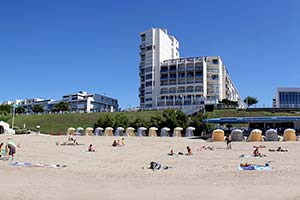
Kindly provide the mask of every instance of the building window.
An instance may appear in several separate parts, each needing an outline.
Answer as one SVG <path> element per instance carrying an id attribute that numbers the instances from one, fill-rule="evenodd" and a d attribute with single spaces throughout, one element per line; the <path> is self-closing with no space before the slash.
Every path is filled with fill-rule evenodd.
<path id="1" fill-rule="evenodd" d="M 152 44 L 151 46 L 147 46 L 146 49 L 146 51 L 148 51 L 152 50 Z"/>
<path id="2" fill-rule="evenodd" d="M 152 74 L 147 74 L 146 76 L 146 80 L 151 79 L 152 79 Z"/>
<path id="3" fill-rule="evenodd" d="M 212 62 L 212 64 L 218 64 L 218 59 L 213 59 Z"/>
<path id="4" fill-rule="evenodd" d="M 151 101 L 152 101 L 152 98 L 146 98 L 145 100 L 146 102 Z"/>
<path id="5" fill-rule="evenodd" d="M 152 86 L 152 81 L 148 81 L 147 83 L 146 81 L 146 87 Z"/>

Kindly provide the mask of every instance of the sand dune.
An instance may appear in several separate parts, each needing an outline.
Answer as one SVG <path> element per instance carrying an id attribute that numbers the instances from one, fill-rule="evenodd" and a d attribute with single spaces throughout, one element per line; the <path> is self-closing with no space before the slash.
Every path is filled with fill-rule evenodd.
<path id="1" fill-rule="evenodd" d="M 268 147 L 263 151 L 268 156 L 261 158 L 238 158 L 242 154 L 251 154 L 253 146 L 260 143 L 232 143 L 233 150 L 225 150 L 225 143 L 207 143 L 201 140 L 182 138 L 149 138 L 125 137 L 126 144 L 122 147 L 111 147 L 112 140 L 120 138 L 110 137 L 77 137 L 83 145 L 73 146 L 55 146 L 56 141 L 63 142 L 66 137 L 58 136 L 25 135 L 21 136 L 13 136 L 15 143 L 20 143 L 21 147 L 17 152 L 15 161 L 22 162 L 57 164 L 63 164 L 68 166 L 60 169 L 37 167 L 15 167 L 8 164 L 13 161 L 0 161 L 0 174 L 1 180 L 0 199 L 85 199 L 201 199 L 273 199 L 277 200 L 288 199 L 300 199 L 300 192 L 299 188 L 300 182 L 300 162 L 298 158 L 300 149 L 300 142 L 274 142 L 262 143 Z M 248 162 L 263 164 L 269 160 L 272 170 L 268 171 L 238 171 L 237 166 L 242 162 Z M 167 155 L 171 148 L 176 152 L 180 151 L 185 152 L 188 144 L 193 150 L 194 156 L 175 156 L 171 157 Z M 157 161 L 163 165 L 172 166 L 167 170 L 153 171 L 147 168 L 151 161 Z M 267 148 L 275 148 L 279 146 L 287 148 L 290 152 L 268 152 Z M 215 147 L 215 151 L 197 151 L 203 145 L 211 145 Z M 97 148 L 95 153 L 86 153 L 87 147 L 91 143 Z M 8 135 L 0 135 L 0 141 L 6 141 Z"/>

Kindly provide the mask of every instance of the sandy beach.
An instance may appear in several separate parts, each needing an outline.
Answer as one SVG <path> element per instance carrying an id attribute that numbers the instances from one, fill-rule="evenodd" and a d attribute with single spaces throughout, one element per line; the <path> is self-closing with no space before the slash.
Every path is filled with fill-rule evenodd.
<path id="1" fill-rule="evenodd" d="M 298 159 L 300 148 L 300 142 L 270 142 L 258 143 L 236 142 L 232 143 L 232 150 L 227 150 L 225 143 L 219 142 L 212 143 L 196 139 L 181 138 L 125 137 L 126 146 L 118 147 L 111 147 L 113 140 L 121 138 L 113 137 L 77 137 L 81 145 L 73 146 L 56 146 L 56 141 L 62 142 L 66 140 L 65 136 L 24 135 L 16 136 L 0 135 L 0 141 L 4 142 L 11 136 L 15 142 L 21 144 L 21 148 L 17 149 L 16 159 L 12 161 L 0 161 L 0 174 L 1 180 L 0 199 L 67 199 L 164 199 L 270 199 L 275 200 L 290 199 L 300 199 L 300 159 Z M 239 171 L 237 168 L 240 163 L 245 162 L 263 164 L 269 160 L 272 169 L 268 171 Z M 39 167 L 18 167 L 9 165 L 14 161 L 23 162 L 68 165 L 62 169 Z M 238 158 L 242 154 L 251 154 L 254 145 L 267 145 L 263 151 L 268 157 L 256 158 Z M 167 153 L 172 149 L 186 153 L 186 146 L 191 146 L 194 156 L 168 156 Z M 158 162 L 165 166 L 171 166 L 168 170 L 153 171 L 147 168 L 152 160 Z M 290 150 L 286 152 L 268 152 L 268 148 L 277 148 L 278 146 Z M 215 150 L 198 151 L 202 145 L 214 146 Z M 86 152 L 91 142 L 97 151 L 93 153 Z"/>

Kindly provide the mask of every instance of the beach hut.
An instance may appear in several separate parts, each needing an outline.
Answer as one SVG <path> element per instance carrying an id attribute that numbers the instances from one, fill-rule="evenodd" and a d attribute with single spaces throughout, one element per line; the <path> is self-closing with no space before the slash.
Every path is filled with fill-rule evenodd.
<path id="1" fill-rule="evenodd" d="M 277 131 L 274 129 L 268 129 L 265 134 L 265 141 L 277 141 L 279 140 Z"/>
<path id="2" fill-rule="evenodd" d="M 231 141 L 243 141 L 244 137 L 243 135 L 243 131 L 240 129 L 235 129 L 233 130 L 232 130 L 230 135 Z"/>
<path id="3" fill-rule="evenodd" d="M 117 127 L 114 134 L 116 136 L 124 136 L 124 128 L 122 127 Z"/>
<path id="4" fill-rule="evenodd" d="M 111 127 L 107 127 L 106 129 L 105 127 L 104 136 L 113 136 L 114 135 L 113 132 L 114 129 Z"/>
<path id="5" fill-rule="evenodd" d="M 101 127 L 97 127 L 94 132 L 94 135 L 97 136 L 103 136 L 104 133 L 103 132 L 104 129 Z"/>
<path id="6" fill-rule="evenodd" d="M 93 131 L 95 130 L 91 127 L 87 127 L 85 130 L 85 136 L 93 136 L 94 135 Z"/>
<path id="7" fill-rule="evenodd" d="M 213 141 L 211 142 L 223 142 L 224 140 L 224 136 L 225 138 L 224 133 L 224 131 L 220 129 L 217 129 L 213 131 L 211 140 Z"/>
<path id="8" fill-rule="evenodd" d="M 186 137 L 190 137 L 194 136 L 194 131 L 197 130 L 193 127 L 188 127 L 187 129 L 186 127 L 185 136 Z"/>
<path id="9" fill-rule="evenodd" d="M 289 129 L 285 129 L 284 132 L 284 137 L 283 135 L 284 141 L 296 141 L 296 134 L 294 129 L 287 128 Z"/>
<path id="10" fill-rule="evenodd" d="M 158 128 L 154 127 L 151 127 L 149 130 L 149 135 L 147 136 L 152 136 L 156 137 L 157 136 L 157 132 Z"/>
<path id="11" fill-rule="evenodd" d="M 129 127 L 126 129 L 125 136 L 135 136 L 135 131 L 134 133 L 135 129 L 133 127 Z"/>
<path id="12" fill-rule="evenodd" d="M 169 131 L 171 130 L 167 127 L 165 127 L 161 129 L 161 131 L 160 136 L 163 137 L 169 137 L 170 136 Z"/>
<path id="13" fill-rule="evenodd" d="M 84 135 L 84 129 L 82 127 L 78 127 L 77 129 L 76 127 L 75 135 Z"/>
<path id="14" fill-rule="evenodd" d="M 182 137 L 182 133 L 183 129 L 182 127 L 176 127 L 175 129 L 174 127 L 173 135 L 171 136 L 176 137 Z"/>
<path id="15" fill-rule="evenodd" d="M 263 140 L 262 135 L 262 131 L 258 129 L 253 129 L 250 133 L 250 135 L 248 139 L 249 142 L 261 142 Z"/>
<path id="16" fill-rule="evenodd" d="M 139 127 L 137 132 L 136 136 L 146 136 L 146 132 L 147 128 L 143 127 Z"/>
<path id="17" fill-rule="evenodd" d="M 71 127 L 67 129 L 67 135 L 74 135 L 75 133 L 75 128 Z"/>

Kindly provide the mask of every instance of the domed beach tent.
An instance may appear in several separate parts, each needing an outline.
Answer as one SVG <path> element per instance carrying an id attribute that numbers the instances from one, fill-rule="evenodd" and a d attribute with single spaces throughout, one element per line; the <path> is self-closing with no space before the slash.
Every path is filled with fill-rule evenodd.
<path id="1" fill-rule="evenodd" d="M 67 135 L 74 135 L 75 133 L 75 128 L 71 127 L 67 129 Z"/>
<path id="2" fill-rule="evenodd" d="M 137 132 L 136 135 L 137 136 L 146 136 L 146 132 L 147 128 L 143 127 L 139 127 Z"/>
<path id="3" fill-rule="evenodd" d="M 277 141 L 279 140 L 277 131 L 274 129 L 268 129 L 265 134 L 265 141 Z"/>
<path id="4" fill-rule="evenodd" d="M 176 137 L 182 137 L 182 133 L 183 129 L 182 127 L 176 127 L 175 129 L 174 127 L 173 135 L 171 136 Z"/>
<path id="5" fill-rule="evenodd" d="M 169 131 L 171 130 L 167 127 L 165 127 L 161 129 L 161 131 L 160 136 L 163 137 L 169 137 L 170 136 Z"/>
<path id="6" fill-rule="evenodd" d="M 224 135 L 224 131 L 220 129 L 217 129 L 213 131 L 211 141 L 214 142 L 223 142 L 225 137 Z"/>
<path id="7" fill-rule="evenodd" d="M 94 132 L 94 129 L 90 127 L 87 127 L 85 130 L 85 135 L 88 136 L 93 136 L 94 135 L 93 130 Z"/>
<path id="8" fill-rule="evenodd" d="M 117 127 L 114 134 L 116 136 L 124 136 L 124 130 L 126 130 L 122 127 Z"/>
<path id="9" fill-rule="evenodd" d="M 243 135 L 243 131 L 240 129 L 236 129 L 232 130 L 230 135 L 231 139 L 231 141 L 243 141 L 244 137 Z"/>
<path id="10" fill-rule="evenodd" d="M 148 136 L 154 137 L 152 136 L 156 137 L 157 136 L 157 132 L 158 128 L 154 127 L 151 127 L 149 130 L 149 135 Z"/>
<path id="11" fill-rule="evenodd" d="M 249 136 L 247 141 L 252 142 L 261 142 L 263 141 L 262 132 L 262 131 L 258 129 L 254 129 L 250 132 L 250 136 Z"/>
<path id="12" fill-rule="evenodd" d="M 0 134 L 10 133 L 10 130 L 13 130 L 9 128 L 9 124 L 5 122 L 1 121 L 0 122 Z"/>
<path id="13" fill-rule="evenodd" d="M 94 135 L 97 136 L 103 136 L 104 133 L 103 132 L 104 129 L 101 127 L 97 127 L 94 132 Z"/>
<path id="14" fill-rule="evenodd" d="M 84 129 L 82 127 L 78 127 L 77 129 L 76 127 L 75 135 L 84 135 Z"/>
<path id="15" fill-rule="evenodd" d="M 194 136 L 194 131 L 197 130 L 193 127 L 188 127 L 187 129 L 186 127 L 185 136 L 186 137 L 190 137 Z"/>
<path id="16" fill-rule="evenodd" d="M 133 127 L 129 127 L 126 129 L 125 136 L 135 136 L 135 131 L 134 133 L 135 129 Z"/>
<path id="17" fill-rule="evenodd" d="M 296 134 L 294 129 L 291 129 L 289 128 L 284 130 L 284 136 L 283 134 L 284 141 L 296 141 Z"/>
<path id="18" fill-rule="evenodd" d="M 104 136 L 113 136 L 114 135 L 113 132 L 114 129 L 111 127 L 106 127 L 104 132 Z"/>

